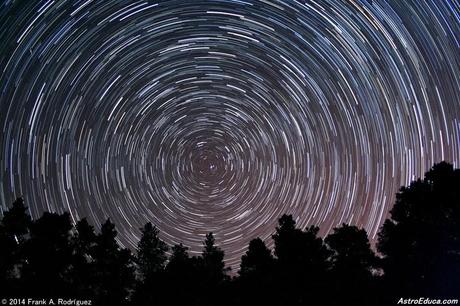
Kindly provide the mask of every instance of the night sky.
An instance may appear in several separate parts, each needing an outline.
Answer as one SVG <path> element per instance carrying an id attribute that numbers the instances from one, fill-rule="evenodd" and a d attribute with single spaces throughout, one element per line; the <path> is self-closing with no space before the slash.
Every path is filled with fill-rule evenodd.
<path id="1" fill-rule="evenodd" d="M 235 268 L 249 241 L 258 236 L 268 242 L 282 213 L 292 213 L 301 228 L 313 224 L 320 226 L 322 236 L 343 222 L 365 227 L 372 241 L 390 210 L 399 187 L 422 175 L 436 162 L 446 160 L 460 167 L 460 3 L 454 0 L 412 1 L 136 1 L 18 1 L 1 1 L 0 14 L 0 211 L 5 210 L 17 196 L 23 196 L 32 216 L 37 218 L 45 211 L 70 212 L 73 221 L 86 217 L 96 226 L 109 217 L 117 224 L 120 244 L 133 249 L 139 238 L 139 227 L 150 221 L 160 229 L 162 238 L 169 244 L 181 242 L 195 252 L 200 252 L 205 233 L 213 230 L 218 244 L 226 251 L 227 263 Z"/>

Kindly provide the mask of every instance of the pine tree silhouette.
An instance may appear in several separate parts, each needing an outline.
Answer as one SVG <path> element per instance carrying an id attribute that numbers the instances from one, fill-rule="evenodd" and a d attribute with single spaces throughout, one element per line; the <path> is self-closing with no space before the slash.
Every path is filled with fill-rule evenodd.
<path id="1" fill-rule="evenodd" d="M 71 266 L 69 273 L 69 277 L 72 287 L 74 296 L 83 299 L 95 299 L 95 266 L 93 258 L 94 251 L 96 244 L 96 233 L 95 235 L 94 227 L 89 224 L 85 217 L 76 223 L 75 231 L 72 237 L 71 241 L 73 252 Z"/>
<path id="2" fill-rule="evenodd" d="M 166 305 L 196 305 L 196 301 L 195 297 L 198 290 L 196 275 L 197 273 L 193 260 L 189 257 L 188 248 L 180 244 L 172 247 L 172 253 L 169 259 L 169 261 L 166 267 L 166 278 L 168 282 L 168 296 Z"/>
<path id="3" fill-rule="evenodd" d="M 264 305 L 268 306 L 301 305 L 393 305 L 402 297 L 457 298 L 460 288 L 460 171 L 450 164 L 443 162 L 433 166 L 424 177 L 400 189 L 390 215 L 379 232 L 377 245 L 381 259 L 372 252 L 365 230 L 346 224 L 334 229 L 324 240 L 318 236 L 319 227 L 311 226 L 304 230 L 298 229 L 292 216 L 286 214 L 281 217 L 273 235 L 274 248 L 273 253 L 260 238 L 252 239 L 242 259 L 238 276 L 231 279 L 225 266 L 223 250 L 217 246 L 213 233 L 206 234 L 201 255 L 190 257 L 187 248 L 181 244 L 173 246 L 168 260 L 167 255 L 168 245 L 159 238 L 159 230 L 149 223 L 144 226 L 135 257 L 117 243 L 115 225 L 109 219 L 103 224 L 98 235 L 86 219 L 79 220 L 73 228 L 69 213 L 58 214 L 47 212 L 32 222 L 22 199 L 17 199 L 0 220 L 0 297 L 63 297 L 91 299 L 94 305 L 176 305 L 209 306 Z"/>
<path id="4" fill-rule="evenodd" d="M 70 267 L 72 252 L 70 241 L 72 225 L 70 220 L 70 216 L 67 212 L 61 215 L 54 213 L 45 212 L 42 217 L 33 222 L 30 226 L 30 239 L 25 242 L 23 251 L 26 261 L 21 270 L 21 275 L 24 282 L 23 293 L 36 297 L 50 297 L 65 296 L 69 294 L 70 288 L 69 284 L 66 280 L 66 274 Z"/>
<path id="5" fill-rule="evenodd" d="M 206 238 L 203 244 L 202 257 L 196 260 L 196 264 L 199 272 L 198 277 L 201 281 L 204 290 L 206 290 L 206 293 L 199 302 L 203 305 L 215 305 L 218 299 L 222 284 L 227 278 L 226 272 L 229 270 L 225 268 L 224 257 L 224 251 L 215 245 L 215 239 L 213 233 L 211 232 L 206 235 Z"/>
<path id="6" fill-rule="evenodd" d="M 274 281 L 274 267 L 275 261 L 270 250 L 260 238 L 257 238 L 250 241 L 248 249 L 241 259 L 240 269 L 238 272 L 240 277 L 236 283 L 236 287 L 242 298 L 237 302 L 242 305 L 272 305 L 273 300 L 271 296 L 267 296 L 265 292 L 275 292 Z"/>
<path id="7" fill-rule="evenodd" d="M 101 231 L 96 238 L 96 242 L 93 253 L 95 276 L 94 274 L 95 284 L 94 288 L 95 290 L 96 303 L 99 305 L 122 305 L 126 303 L 131 289 L 134 284 L 134 274 L 133 257 L 130 251 L 126 249 L 121 249 L 115 240 L 117 233 L 115 229 L 115 225 L 108 219 L 101 227 Z"/>
<path id="8" fill-rule="evenodd" d="M 321 238 L 317 236 L 319 228 L 314 226 L 309 227 L 305 231 L 295 228 L 295 222 L 291 215 L 283 215 L 279 220 L 279 224 L 274 235 L 272 236 L 275 243 L 275 254 L 277 258 L 275 268 L 275 276 L 279 294 L 278 299 L 278 304 L 302 305 L 309 301 L 313 303 L 319 303 L 323 300 L 322 291 L 328 284 L 328 262 L 327 260 L 329 253 Z"/>
<path id="9" fill-rule="evenodd" d="M 152 305 L 150 304 L 162 305 L 166 303 L 167 295 L 166 296 L 167 285 L 164 270 L 167 257 L 166 253 L 169 248 L 166 243 L 161 240 L 159 236 L 159 230 L 149 222 L 140 230 L 142 234 L 138 244 L 136 261 L 138 265 L 138 270 L 140 278 L 138 282 L 136 292 L 133 297 L 134 302 L 138 305 Z"/>
<path id="10" fill-rule="evenodd" d="M 392 217 L 386 220 L 379 234 L 378 250 L 383 254 L 384 279 L 386 286 L 385 290 L 391 303 L 398 297 L 406 296 L 455 297 L 460 290 L 460 170 L 454 170 L 451 164 L 443 162 L 433 166 L 425 175 L 424 181 L 420 179 L 411 183 L 409 187 L 402 187 L 397 195 L 395 204 L 390 213 Z"/>
<path id="11" fill-rule="evenodd" d="M 138 244 L 137 255 L 137 260 L 139 271 L 144 278 L 152 277 L 155 273 L 163 271 L 167 258 L 166 253 L 169 249 L 166 243 L 161 240 L 158 235 L 160 231 L 149 222 L 141 229 L 142 235 L 140 240 Z"/>
<path id="12" fill-rule="evenodd" d="M 330 303 L 334 305 L 342 305 L 344 301 L 351 305 L 376 305 L 376 293 L 375 282 L 372 271 L 377 269 L 377 258 L 370 247 L 366 231 L 350 225 L 344 224 L 341 227 L 335 228 L 333 232 L 324 239 L 331 252 L 329 260 L 332 264 L 331 271 L 331 281 L 330 285 L 332 293 Z"/>
<path id="13" fill-rule="evenodd" d="M 243 278 L 250 278 L 261 279 L 267 276 L 273 268 L 274 259 L 270 251 L 265 244 L 259 237 L 250 241 L 248 249 L 246 253 L 242 256 L 241 261 L 239 275 Z"/>
<path id="14" fill-rule="evenodd" d="M 204 243 L 203 253 L 202 251 L 203 265 L 209 282 L 213 284 L 217 284 L 221 282 L 226 278 L 226 273 L 230 270 L 225 268 L 224 257 L 224 251 L 220 248 L 215 245 L 215 239 L 212 232 L 209 232 L 206 236 Z"/>
<path id="15" fill-rule="evenodd" d="M 23 198 L 18 198 L 12 205 L 10 209 L 4 213 L 3 217 L 0 223 L 0 288 L 4 288 L 5 292 L 10 292 L 18 296 L 22 294 L 19 271 L 26 260 L 22 251 L 25 240 L 26 241 L 29 230 L 31 219 L 27 212 L 27 208 L 24 204 Z"/>

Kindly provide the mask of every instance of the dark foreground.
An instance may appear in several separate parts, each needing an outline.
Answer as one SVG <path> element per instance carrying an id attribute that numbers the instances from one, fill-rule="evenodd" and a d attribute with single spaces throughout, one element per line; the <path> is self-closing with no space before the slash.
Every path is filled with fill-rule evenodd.
<path id="1" fill-rule="evenodd" d="M 142 229 L 142 237 L 135 252 L 121 248 L 117 245 L 115 225 L 108 219 L 97 232 L 84 218 L 73 226 L 67 213 L 57 214 L 46 212 L 38 220 L 31 220 L 22 199 L 18 199 L 4 215 L 0 225 L 0 297 L 2 305 L 270 305 L 358 305 L 457 304 L 460 293 L 460 170 L 445 162 L 434 166 L 425 176 L 400 190 L 390 216 L 380 230 L 376 253 L 371 249 L 366 232 L 354 226 L 343 224 L 322 240 L 318 235 L 318 227 L 313 226 L 298 230 L 292 217 L 286 214 L 281 217 L 272 237 L 274 244 L 273 252 L 258 238 L 251 241 L 246 254 L 242 256 L 238 277 L 230 277 L 224 262 L 224 252 L 216 245 L 212 232 L 207 235 L 201 256 L 189 257 L 186 246 L 178 245 L 170 247 L 160 239 L 157 228 L 148 222 Z"/>

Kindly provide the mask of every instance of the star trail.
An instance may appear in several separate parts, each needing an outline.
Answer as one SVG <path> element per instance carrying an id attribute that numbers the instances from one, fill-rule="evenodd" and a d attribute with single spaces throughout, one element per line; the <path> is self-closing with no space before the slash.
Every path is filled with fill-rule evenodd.
<path id="1" fill-rule="evenodd" d="M 0 10 L 0 199 L 2 211 L 18 196 L 23 195 L 33 217 L 39 217 L 43 211 L 70 212 L 73 221 L 86 216 L 95 226 L 109 217 L 118 225 L 120 244 L 134 248 L 139 238 L 139 227 L 149 221 L 158 227 L 164 240 L 170 244 L 181 242 L 199 253 L 205 233 L 213 231 L 220 246 L 225 250 L 227 263 L 235 268 L 249 241 L 257 235 L 268 242 L 282 213 L 292 213 L 301 228 L 311 224 L 320 226 L 322 235 L 344 222 L 364 227 L 372 240 L 390 210 L 399 187 L 422 175 L 436 162 L 446 160 L 460 167 L 460 3 L 455 1 L 252 1 L 24 1 L 4 1 Z"/>

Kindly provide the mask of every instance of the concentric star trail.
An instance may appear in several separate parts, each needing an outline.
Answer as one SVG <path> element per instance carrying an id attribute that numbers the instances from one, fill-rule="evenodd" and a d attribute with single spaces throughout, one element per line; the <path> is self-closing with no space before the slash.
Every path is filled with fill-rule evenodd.
<path id="1" fill-rule="evenodd" d="M 397 188 L 424 174 L 433 163 L 446 160 L 460 167 L 460 4 L 456 1 L 94 1 L 24 1 L 4 1 L 0 10 L 0 199 L 2 211 L 18 196 L 23 195 L 33 217 L 39 217 L 43 211 L 70 212 L 74 220 L 85 217 L 97 225 L 109 216 L 117 225 L 121 245 L 134 247 L 139 239 L 139 228 L 149 220 L 160 229 L 162 237 L 170 244 L 181 242 L 199 253 L 205 233 L 215 231 L 217 241 L 226 253 L 227 263 L 235 268 L 250 239 L 259 236 L 268 241 L 282 213 L 294 214 L 301 228 L 311 224 L 319 225 L 323 235 L 343 222 L 363 226 L 373 239 L 392 205 Z"/>

